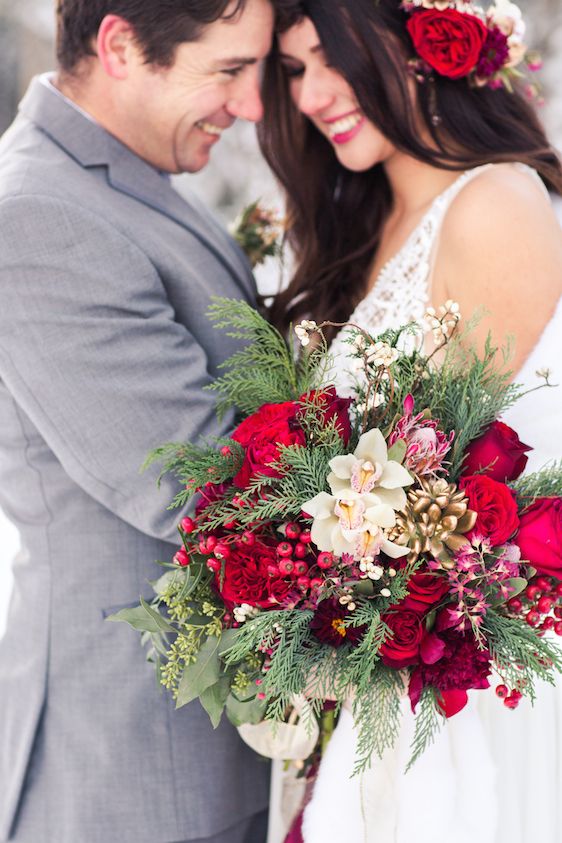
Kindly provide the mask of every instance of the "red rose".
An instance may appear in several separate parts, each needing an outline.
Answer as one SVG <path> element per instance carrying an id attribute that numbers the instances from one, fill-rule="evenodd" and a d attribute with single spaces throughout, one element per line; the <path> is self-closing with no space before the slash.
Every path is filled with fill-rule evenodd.
<path id="1" fill-rule="evenodd" d="M 263 405 L 260 409 L 242 422 L 230 437 L 246 448 L 244 463 L 234 479 L 234 484 L 240 488 L 246 488 L 253 477 L 260 475 L 275 477 L 280 475 L 270 465 L 279 458 L 279 446 L 305 445 L 305 436 L 298 424 L 297 417 L 300 408 L 296 402 L 287 402 L 283 403 Z"/>
<path id="2" fill-rule="evenodd" d="M 355 627 L 345 625 L 345 620 L 349 618 L 347 610 L 334 598 L 320 602 L 310 623 L 310 627 L 315 636 L 323 643 L 337 648 L 346 643 L 355 646 L 360 642 L 365 630 L 365 626 Z"/>
<path id="3" fill-rule="evenodd" d="M 485 469 L 485 475 L 500 482 L 507 482 L 515 480 L 524 470 L 528 460 L 526 452 L 532 449 L 520 441 L 516 432 L 503 422 L 495 421 L 481 436 L 470 443 L 463 464 L 463 474 L 472 475 Z"/>
<path id="4" fill-rule="evenodd" d="M 537 500 L 520 515 L 520 526 L 515 541 L 520 548 L 523 559 L 529 561 L 532 565 L 541 574 L 555 577 L 562 581 L 562 498 L 542 498 Z"/>
<path id="5" fill-rule="evenodd" d="M 488 33 L 486 26 L 478 17 L 460 12 L 453 9 L 447 9 L 443 11 L 431 10 L 423 10 L 413 13 L 406 24 L 416 51 L 425 62 L 441 75 L 454 79 L 465 77 L 476 67 Z"/>
<path id="6" fill-rule="evenodd" d="M 404 600 L 400 603 L 401 608 L 424 614 L 438 604 L 449 590 L 449 585 L 446 578 L 433 573 L 416 572 L 411 577 L 408 583 L 408 594 Z"/>
<path id="7" fill-rule="evenodd" d="M 477 519 L 472 533 L 488 538 L 492 546 L 498 546 L 506 542 L 515 532 L 519 525 L 518 511 L 514 493 L 504 484 L 492 479 L 485 475 L 476 475 L 462 478 L 459 487 L 465 491 L 469 501 L 469 508 L 477 512 Z"/>
<path id="8" fill-rule="evenodd" d="M 335 418 L 337 421 L 337 429 L 346 445 L 351 437 L 351 425 L 349 417 L 349 407 L 352 402 L 352 398 L 342 398 L 338 396 L 334 387 L 331 386 L 319 392 L 313 391 L 301 397 L 301 401 L 314 402 L 315 407 L 322 413 L 325 425 Z"/>
<path id="9" fill-rule="evenodd" d="M 283 578 L 281 574 L 273 574 L 272 569 L 277 567 L 276 549 L 258 541 L 253 546 L 231 547 L 231 553 L 225 561 L 223 578 L 221 572 L 217 572 L 215 579 L 216 588 L 227 605 L 231 606 L 246 603 L 252 606 L 263 608 L 277 608 L 278 603 L 282 601 L 291 589 L 291 583 Z"/>
<path id="10" fill-rule="evenodd" d="M 420 646 L 425 635 L 419 614 L 410 610 L 401 610 L 383 616 L 383 620 L 393 633 L 392 638 L 387 638 L 380 650 L 381 660 L 386 664 L 396 669 L 400 669 L 419 662 L 420 658 Z"/>

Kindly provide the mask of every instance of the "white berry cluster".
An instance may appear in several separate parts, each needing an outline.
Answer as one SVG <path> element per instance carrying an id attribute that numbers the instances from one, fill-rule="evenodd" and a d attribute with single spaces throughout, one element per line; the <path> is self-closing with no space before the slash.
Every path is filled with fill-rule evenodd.
<path id="1" fill-rule="evenodd" d="M 440 306 L 437 311 L 432 307 L 428 307 L 425 316 L 425 320 L 433 335 L 436 346 L 441 346 L 449 339 L 456 328 L 461 317 L 458 303 L 451 300 L 447 300 L 444 305 Z"/>
<path id="2" fill-rule="evenodd" d="M 234 608 L 233 613 L 236 621 L 241 624 L 245 622 L 249 619 L 254 617 L 258 615 L 258 609 L 248 604 L 244 603 Z"/>
<path id="3" fill-rule="evenodd" d="M 311 334 L 315 333 L 318 329 L 317 322 L 310 320 L 303 320 L 294 329 L 297 336 L 302 346 L 304 347 L 308 346 L 310 342 Z"/>

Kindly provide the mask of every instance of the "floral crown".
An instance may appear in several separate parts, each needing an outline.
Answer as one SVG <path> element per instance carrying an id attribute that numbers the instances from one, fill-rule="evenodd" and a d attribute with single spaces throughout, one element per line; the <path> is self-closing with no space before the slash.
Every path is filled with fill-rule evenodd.
<path id="1" fill-rule="evenodd" d="M 540 69 L 541 63 L 538 54 L 528 52 L 524 42 L 526 28 L 519 8 L 508 0 L 498 0 L 486 11 L 474 3 L 463 0 L 403 0 L 402 7 L 410 16 L 407 27 L 419 58 L 412 60 L 411 65 L 417 78 L 422 79 L 435 73 L 453 79 L 468 78 L 474 86 L 504 87 L 512 91 L 512 79 L 521 78 L 523 74 L 516 68 L 524 63 L 531 72 Z M 529 85 L 527 91 L 531 96 L 537 94 L 537 86 Z"/>

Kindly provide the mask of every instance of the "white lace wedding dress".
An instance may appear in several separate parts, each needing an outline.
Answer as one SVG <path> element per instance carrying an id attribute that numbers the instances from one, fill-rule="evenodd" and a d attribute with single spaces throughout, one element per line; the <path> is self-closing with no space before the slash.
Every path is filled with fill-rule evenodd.
<path id="1" fill-rule="evenodd" d="M 440 843 L 558 843 L 562 837 L 560 798 L 562 794 L 562 684 L 558 687 L 542 686 L 534 711 L 526 702 L 515 713 L 506 709 L 492 692 L 470 692 L 468 707 L 447 722 L 435 742 L 409 772 L 404 775 L 413 731 L 413 719 L 407 699 L 403 701 L 403 726 L 397 745 L 363 775 L 352 777 L 356 737 L 351 714 L 345 708 L 322 762 L 312 799 L 305 811 L 303 825 L 304 843 Z M 431 264 L 443 219 L 451 203 L 465 185 L 491 165 L 464 172 L 433 204 L 399 253 L 385 265 L 372 290 L 354 311 L 349 320 L 374 333 L 423 317 L 428 303 Z M 505 417 L 525 442 L 536 448 L 528 466 L 531 470 L 558 456 L 562 434 L 562 414 L 560 392 L 546 389 L 531 395 Z M 554 383 L 562 383 L 559 339 L 562 334 L 562 304 L 516 380 L 537 386 L 536 370 L 546 366 L 555 371 Z M 341 383 L 349 383 L 344 360 L 347 348 L 340 333 L 331 346 L 336 359 L 341 355 Z M 539 179 L 535 172 L 525 167 L 531 178 Z"/>

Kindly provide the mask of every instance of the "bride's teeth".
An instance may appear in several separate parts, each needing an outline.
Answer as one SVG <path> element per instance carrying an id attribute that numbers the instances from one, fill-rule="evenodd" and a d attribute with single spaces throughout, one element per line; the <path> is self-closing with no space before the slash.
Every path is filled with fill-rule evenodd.
<path id="1" fill-rule="evenodd" d="M 211 135 L 220 136 L 222 133 L 223 129 L 210 123 L 203 121 L 198 121 L 196 124 L 197 127 L 202 130 Z"/>
<path id="2" fill-rule="evenodd" d="M 350 131 L 361 122 L 362 118 L 361 116 L 356 114 L 341 119 L 329 126 L 329 136 L 333 138 L 333 137 L 344 134 Z"/>

